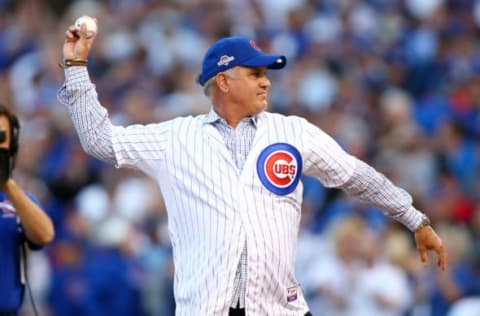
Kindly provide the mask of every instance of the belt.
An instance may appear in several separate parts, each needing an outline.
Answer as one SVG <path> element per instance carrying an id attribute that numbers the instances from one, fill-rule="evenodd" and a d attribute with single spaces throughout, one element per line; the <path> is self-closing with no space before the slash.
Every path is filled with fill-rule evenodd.
<path id="1" fill-rule="evenodd" d="M 229 312 L 229 316 L 245 316 L 245 309 L 243 308 L 230 308 Z M 313 316 L 310 311 L 305 314 L 305 316 Z M 2 316 L 1 314 L 0 316 Z"/>
<path id="2" fill-rule="evenodd" d="M 15 312 L 0 312 L 0 316 L 17 316 L 17 313 Z"/>

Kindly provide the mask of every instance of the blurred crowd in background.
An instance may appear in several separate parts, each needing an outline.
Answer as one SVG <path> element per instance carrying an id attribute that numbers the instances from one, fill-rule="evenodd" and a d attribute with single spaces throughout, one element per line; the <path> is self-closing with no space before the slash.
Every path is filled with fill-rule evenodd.
<path id="1" fill-rule="evenodd" d="M 54 221 L 57 232 L 55 243 L 29 257 L 29 279 L 40 315 L 66 316 L 121 315 L 170 315 L 174 313 L 172 261 L 165 208 L 156 183 L 140 173 L 126 169 L 116 169 L 84 154 L 66 110 L 55 98 L 65 76 L 60 68 L 65 29 L 80 15 L 97 16 L 100 28 L 88 63 L 91 76 L 101 99 L 116 124 L 145 124 L 178 116 L 208 112 L 210 104 L 195 81 L 205 50 L 221 36 L 248 35 L 265 51 L 285 54 L 289 60 L 285 70 L 269 72 L 272 82 L 269 110 L 304 116 L 334 137 L 349 152 L 366 161 L 413 195 L 416 207 L 428 214 L 444 242 L 448 252 L 449 269 L 441 274 L 434 261 L 422 268 L 411 232 L 386 218 L 378 209 L 347 197 L 339 190 L 327 189 L 313 179 L 304 178 L 305 199 L 298 247 L 297 274 L 314 315 L 379 316 L 460 316 L 479 315 L 480 283 L 480 1 L 470 0 L 121 0 L 88 1 L 40 0 L 0 0 L 0 102 L 15 108 L 21 119 L 20 150 L 14 176 L 23 187 L 37 196 Z M 22 315 L 32 315 L 32 304 L 26 295 Z"/>

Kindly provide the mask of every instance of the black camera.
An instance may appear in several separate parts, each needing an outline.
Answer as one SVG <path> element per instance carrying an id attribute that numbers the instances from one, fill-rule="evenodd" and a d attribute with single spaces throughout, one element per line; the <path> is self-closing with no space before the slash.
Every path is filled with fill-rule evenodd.
<path id="1" fill-rule="evenodd" d="M 11 172 L 11 164 L 12 162 L 9 148 L 0 148 L 0 184 L 2 185 L 7 181 L 10 176 Z M 0 130 L 0 144 L 6 141 L 6 131 L 4 130 Z"/>
<path id="2" fill-rule="evenodd" d="M 1 129 L 0 130 L 0 144 L 6 141 L 6 131 Z"/>

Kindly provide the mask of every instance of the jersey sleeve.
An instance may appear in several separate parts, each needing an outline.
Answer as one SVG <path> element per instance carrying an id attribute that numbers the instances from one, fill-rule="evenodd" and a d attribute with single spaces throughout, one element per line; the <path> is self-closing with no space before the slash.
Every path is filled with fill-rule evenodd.
<path id="1" fill-rule="evenodd" d="M 172 121 L 168 121 L 160 123 L 145 125 L 132 125 L 125 127 L 115 126 L 112 130 L 112 145 L 117 167 L 136 167 L 143 168 L 139 164 L 151 165 L 164 160 L 164 155 L 171 133 Z"/>
<path id="2" fill-rule="evenodd" d="M 303 160 L 304 164 L 304 174 L 310 176 L 314 177 L 321 181 L 326 187 L 338 187 L 348 181 L 353 174 L 356 166 L 356 159 L 342 149 L 338 143 L 334 139 L 319 128 L 311 123 L 302 119 L 304 146 Z"/>
<path id="3" fill-rule="evenodd" d="M 389 217 L 400 222 L 410 230 L 413 231 L 420 225 L 423 219 L 423 214 L 412 205 L 413 199 L 409 193 L 395 185 L 381 173 L 377 171 L 369 165 L 344 151 L 336 141 L 317 127 L 312 124 L 307 122 L 305 131 L 306 143 L 306 154 L 304 158 L 305 168 L 304 174 L 316 177 L 327 187 L 336 187 L 341 189 L 351 196 L 375 206 L 382 210 Z"/>
<path id="4" fill-rule="evenodd" d="M 58 92 L 58 100 L 67 107 L 81 144 L 86 153 L 118 167 L 126 166 L 144 169 L 139 162 L 146 161 L 158 161 L 162 159 L 169 132 L 170 122 L 145 125 L 133 125 L 126 127 L 113 125 L 110 120 L 107 111 L 99 102 L 95 86 L 91 81 L 86 67 L 70 67 L 65 69 L 65 82 Z"/>

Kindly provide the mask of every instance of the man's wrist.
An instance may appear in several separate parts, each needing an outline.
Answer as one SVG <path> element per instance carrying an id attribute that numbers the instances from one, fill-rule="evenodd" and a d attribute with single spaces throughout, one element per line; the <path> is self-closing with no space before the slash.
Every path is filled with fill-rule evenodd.
<path id="1" fill-rule="evenodd" d="M 422 214 L 423 216 L 423 218 L 420 224 L 415 230 L 415 231 L 419 231 L 418 230 L 431 225 L 431 222 L 429 218 L 426 214 Z"/>
<path id="2" fill-rule="evenodd" d="M 68 58 L 58 65 L 62 68 L 62 69 L 74 66 L 86 66 L 88 65 L 88 61 L 87 59 L 73 58 Z"/>

